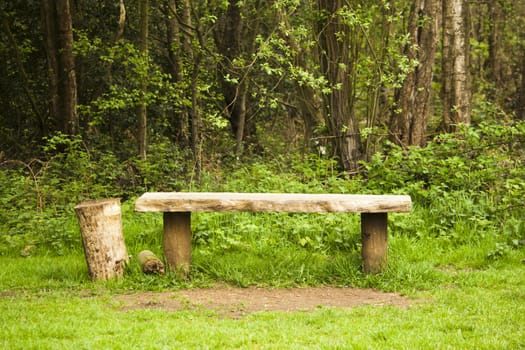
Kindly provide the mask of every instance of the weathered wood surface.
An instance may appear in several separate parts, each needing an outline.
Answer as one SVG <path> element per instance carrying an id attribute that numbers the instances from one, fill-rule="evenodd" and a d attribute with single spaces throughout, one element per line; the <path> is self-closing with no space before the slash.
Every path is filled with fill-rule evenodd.
<path id="1" fill-rule="evenodd" d="M 120 199 L 105 199 L 103 200 L 86 201 L 79 204 L 74 208 L 77 216 L 81 231 L 83 245 L 89 274 L 92 280 L 108 280 L 112 278 L 122 276 L 128 259 L 122 228 Z"/>
<path id="2" fill-rule="evenodd" d="M 167 262 L 171 269 L 175 271 L 180 276 L 186 276 L 189 274 L 191 262 L 191 212 L 165 212 L 163 215 L 163 221 L 164 229 L 163 240 L 164 252 Z"/>
<path id="3" fill-rule="evenodd" d="M 361 231 L 362 247 L 363 271 L 366 273 L 375 273 L 379 272 L 386 267 L 388 254 L 387 236 L 387 213 L 361 213 Z"/>
<path id="4" fill-rule="evenodd" d="M 148 250 L 143 250 L 137 255 L 137 259 L 140 264 L 142 271 L 147 274 L 165 274 L 165 270 L 164 263 L 152 252 Z"/>
<path id="5" fill-rule="evenodd" d="M 411 208 L 411 198 L 407 195 L 364 195 L 342 194 L 304 194 L 282 193 L 235 193 L 205 192 L 150 192 L 141 196 L 135 203 L 135 210 L 141 212 L 281 212 L 309 212 L 314 213 L 337 212 L 374 213 L 401 212 L 409 212 Z"/>
<path id="6" fill-rule="evenodd" d="M 191 192 L 157 192 L 143 194 L 135 203 L 135 210 L 141 212 L 164 212 L 164 235 L 163 239 L 165 256 L 169 266 L 183 276 L 187 276 L 190 270 L 191 262 L 191 212 L 288 212 L 321 213 L 333 212 L 348 213 L 361 213 L 362 223 L 362 247 L 363 267 L 364 273 L 373 273 L 381 271 L 386 265 L 387 259 L 387 217 L 389 212 L 410 212 L 412 204 L 410 196 L 404 195 L 365 195 L 343 194 L 303 194 L 281 193 L 245 193 Z"/>

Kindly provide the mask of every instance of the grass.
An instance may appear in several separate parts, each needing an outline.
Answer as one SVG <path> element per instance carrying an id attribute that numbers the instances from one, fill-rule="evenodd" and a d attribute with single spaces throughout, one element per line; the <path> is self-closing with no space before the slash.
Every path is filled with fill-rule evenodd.
<path id="1" fill-rule="evenodd" d="M 519 349 L 525 346 L 525 245 L 512 243 L 524 235 L 520 225 L 501 227 L 482 216 L 464 216 L 463 211 L 441 210 L 446 216 L 416 205 L 411 214 L 393 214 L 389 216 L 389 267 L 379 275 L 364 275 L 361 270 L 359 216 L 334 214 L 311 215 L 297 214 L 201 213 L 192 215 L 194 245 L 191 280 L 181 280 L 171 274 L 160 276 L 144 276 L 133 259 L 124 278 L 104 283 L 89 281 L 78 228 L 71 229 L 74 217 L 59 219 L 49 230 L 57 243 L 67 236 L 70 249 L 48 250 L 38 247 L 21 257 L 19 245 L 8 254 L 0 255 L 0 349 L 171 349 L 175 348 L 222 349 L 241 348 L 258 349 Z M 230 319 L 205 309 L 174 311 L 148 309 L 124 311 L 114 299 L 115 294 L 142 291 L 170 291 L 178 289 L 210 286 L 217 282 L 224 282 L 241 287 L 255 285 L 279 288 L 300 285 L 330 285 L 373 288 L 386 291 L 395 291 L 416 300 L 409 308 L 363 306 L 350 309 L 319 308 L 312 312 L 260 312 L 238 319 Z M 128 253 L 135 255 L 145 248 L 162 256 L 162 216 L 158 214 L 134 213 L 131 200 L 123 203 L 123 225 Z"/>
<path id="2" fill-rule="evenodd" d="M 133 260 L 125 278 L 105 283 L 93 283 L 88 279 L 86 266 L 80 247 L 63 256 L 40 254 L 26 257 L 0 256 L 0 347 L 8 349 L 171 349 L 175 348 L 224 349 L 238 348 L 259 349 L 384 349 L 525 349 L 525 279 L 524 248 L 507 250 L 495 258 L 489 254 L 497 242 L 497 236 L 482 234 L 479 240 L 452 242 L 448 238 L 421 236 L 405 231 L 406 221 L 416 222 L 420 214 L 417 210 L 410 217 L 396 216 L 390 220 L 389 267 L 383 274 L 365 276 L 360 270 L 358 223 L 355 217 L 327 216 L 229 215 L 195 215 L 193 224 L 196 229 L 191 281 L 181 281 L 170 274 L 163 276 L 144 276 Z M 179 311 L 145 310 L 123 311 L 113 298 L 114 294 L 140 290 L 161 291 L 212 285 L 217 280 L 240 286 L 256 284 L 277 287 L 326 284 L 365 287 L 400 292 L 418 301 L 408 308 L 363 306 L 350 309 L 317 308 L 313 313 L 259 312 L 237 320 L 226 318 L 204 309 Z M 129 252 L 133 254 L 144 248 L 160 251 L 161 224 L 159 215 L 134 214 L 125 205 L 124 229 Z M 327 227 L 328 232 L 319 229 L 320 225 Z M 310 236 L 311 242 L 299 241 Z M 341 232 L 332 228 L 345 226 Z M 319 240 L 316 232 L 324 232 Z M 344 235 L 351 237 L 340 242 Z"/>
<path id="3" fill-rule="evenodd" d="M 319 308 L 312 313 L 298 312 L 293 313 L 271 312 L 256 313 L 237 320 L 219 317 L 206 310 L 168 312 L 160 310 L 139 310 L 123 312 L 113 300 L 111 287 L 91 284 L 74 273 L 68 276 L 63 269 L 62 281 L 70 279 L 70 285 L 49 284 L 39 289 L 21 288 L 17 291 L 4 292 L 0 300 L 0 346 L 7 349 L 96 349 L 171 349 L 175 348 L 224 349 L 240 348 L 261 349 L 307 349 L 314 348 L 335 349 L 344 348 L 367 349 L 517 349 L 525 347 L 524 329 L 525 319 L 525 270 L 523 265 L 507 263 L 482 270 L 467 271 L 450 269 L 444 273 L 450 277 L 447 283 L 426 291 L 413 293 L 423 301 L 408 308 L 363 306 L 350 309 Z M 35 259 L 29 265 L 34 288 L 38 287 L 45 276 L 35 277 L 37 262 L 50 263 L 48 259 Z M 2 259 L 2 265 L 7 268 L 24 265 L 18 259 Z M 70 263 L 72 258 L 56 258 L 56 262 Z M 4 287 L 9 276 L 4 273 L 1 280 Z"/>
<path id="4" fill-rule="evenodd" d="M 523 147 L 519 125 L 507 129 L 482 123 L 468 132 L 444 136 L 426 147 L 407 150 L 390 146 L 366 164 L 363 176 L 349 177 L 334 172 L 333 161 L 312 157 L 282 157 L 244 161 L 204 172 L 201 184 L 193 183 L 182 168 L 164 167 L 173 154 L 156 153 L 157 163 L 141 163 L 126 177 L 119 165 L 90 163 L 93 158 L 83 148 L 69 150 L 68 165 L 50 156 L 49 166 L 35 176 L 24 169 L 0 168 L 0 349 L 153 349 L 198 348 L 299 349 L 303 348 L 356 349 L 525 349 L 525 248 Z M 173 184 L 181 184 L 183 189 L 247 192 L 365 193 L 410 193 L 415 204 L 411 214 L 389 214 L 389 268 L 377 275 L 364 275 L 361 270 L 359 216 L 334 214 L 311 215 L 297 214 L 204 213 L 192 214 L 193 247 L 191 280 L 186 281 L 169 274 L 162 276 L 144 276 L 133 259 L 124 278 L 104 283 L 89 281 L 73 205 L 85 197 L 123 196 L 123 225 L 128 252 L 133 255 L 147 248 L 162 257 L 162 215 L 133 212 L 134 196 L 146 190 L 171 189 Z M 314 312 L 260 312 L 238 319 L 226 318 L 207 309 L 175 311 L 144 309 L 124 312 L 114 296 L 120 293 L 147 291 L 170 291 L 183 288 L 210 286 L 217 282 L 243 287 L 251 285 L 279 288 L 291 286 L 328 285 L 372 288 L 398 292 L 417 301 L 409 308 L 361 306 L 350 309 L 317 308 Z M 501 147 L 501 140 L 510 140 L 508 146 Z"/>

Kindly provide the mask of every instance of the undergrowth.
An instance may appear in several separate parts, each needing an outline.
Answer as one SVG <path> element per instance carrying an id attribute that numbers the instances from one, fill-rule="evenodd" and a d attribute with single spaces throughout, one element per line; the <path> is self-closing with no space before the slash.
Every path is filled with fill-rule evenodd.
<path id="1" fill-rule="evenodd" d="M 440 136 L 423 148 L 414 147 L 407 150 L 390 144 L 363 166 L 362 174 L 351 176 L 337 172 L 334 161 L 314 155 L 291 155 L 234 162 L 227 167 L 204 169 L 201 179 L 197 181 L 187 154 L 158 139 L 152 144 L 148 160 L 128 159 L 122 162 L 113 154 L 87 148 L 80 139 L 58 135 L 47 140 L 40 159 L 27 162 L 5 160 L 0 163 L 0 256 L 33 258 L 63 255 L 82 256 L 80 235 L 73 208 L 80 201 L 91 198 L 118 197 L 122 199 L 124 233 L 128 250 L 133 255 L 144 249 L 149 249 L 162 256 L 161 214 L 133 213 L 133 201 L 144 191 L 204 191 L 409 194 L 415 206 L 411 214 L 392 214 L 389 221 L 389 268 L 380 275 L 364 276 L 360 267 L 359 216 L 338 214 L 202 213 L 192 215 L 193 239 L 193 268 L 190 282 L 177 280 L 174 276 L 143 276 L 133 263 L 125 281 L 114 282 L 117 288 L 138 288 L 155 289 L 173 287 L 183 283 L 208 283 L 222 281 L 243 286 L 254 284 L 276 285 L 326 284 L 372 286 L 393 290 L 403 288 L 428 288 L 447 279 L 438 267 L 453 265 L 463 268 L 485 268 L 503 261 L 519 259 L 524 250 L 525 234 L 523 195 L 525 191 L 525 123 L 509 124 L 482 123 L 475 127 L 465 127 L 460 133 Z"/>

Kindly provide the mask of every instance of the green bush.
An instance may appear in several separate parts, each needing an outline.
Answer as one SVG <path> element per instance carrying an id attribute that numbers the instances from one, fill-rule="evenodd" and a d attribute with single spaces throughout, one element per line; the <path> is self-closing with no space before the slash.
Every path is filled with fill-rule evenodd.
<path id="1" fill-rule="evenodd" d="M 369 163 L 365 163 L 365 186 L 369 191 L 383 193 L 407 193 L 411 195 L 417 210 L 415 215 L 425 215 L 417 219 L 421 222 L 420 229 L 406 229 L 402 230 L 418 237 L 424 236 L 441 238 L 456 244 L 471 244 L 482 239 L 487 235 L 496 235 L 498 243 L 494 253 L 489 252 L 487 256 L 496 257 L 502 255 L 502 250 L 520 247 L 525 237 L 523 230 L 516 226 L 516 220 L 520 221 L 524 214 L 523 197 L 525 190 L 525 122 L 509 124 L 483 122 L 477 126 L 463 127 L 459 133 L 440 135 L 424 148 L 414 147 L 407 149 L 390 145 L 389 150 L 375 155 Z"/>
<path id="2" fill-rule="evenodd" d="M 191 156 L 165 140 L 152 140 L 147 160 L 129 159 L 121 160 L 103 147 L 91 149 L 80 138 L 57 134 L 47 139 L 41 159 L 28 161 L 4 161 L 0 167 L 0 254 L 30 255 L 45 252 L 64 254 L 71 250 L 80 251 L 81 244 L 73 208 L 80 201 L 93 198 L 120 197 L 128 210 L 125 222 L 128 231 L 127 244 L 138 249 L 148 243 L 158 245 L 159 227 L 139 228 L 147 225 L 131 213 L 132 203 L 125 203 L 145 191 L 172 191 L 183 190 L 256 192 L 355 193 L 394 193 L 411 195 L 415 208 L 410 215 L 400 215 L 389 221 L 391 235 L 420 240 L 438 240 L 443 247 L 459 247 L 477 244 L 482 241 L 489 246 L 485 253 L 489 260 L 498 259 L 523 246 L 525 240 L 523 194 L 525 190 L 524 144 L 525 136 L 524 123 L 509 124 L 484 122 L 477 126 L 465 127 L 458 133 L 439 136 L 425 147 L 402 148 L 389 144 L 367 163 L 363 163 L 364 173 L 353 177 L 337 172 L 334 161 L 314 154 L 299 156 L 291 154 L 268 158 L 256 157 L 246 162 L 234 161 L 227 166 L 204 168 L 200 182 L 194 177 Z M 266 254 L 276 247 L 286 250 L 291 248 L 322 255 L 340 251 L 357 255 L 360 249 L 358 215 L 242 214 L 207 213 L 194 215 L 194 241 L 202 256 L 228 252 Z"/>

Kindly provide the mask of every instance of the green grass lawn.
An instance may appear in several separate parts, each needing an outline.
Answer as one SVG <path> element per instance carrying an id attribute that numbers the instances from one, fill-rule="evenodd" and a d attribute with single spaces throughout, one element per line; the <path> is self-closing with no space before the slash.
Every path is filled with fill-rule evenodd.
<path id="1" fill-rule="evenodd" d="M 110 282 L 90 282 L 78 234 L 74 249 L 61 256 L 39 249 L 25 257 L 14 254 L 0 256 L 0 349 L 228 349 L 236 348 L 255 349 L 518 349 L 525 347 L 525 245 L 501 245 L 502 237 L 496 230 L 479 231 L 478 222 L 460 221 L 444 236 L 427 231 L 426 212 L 417 208 L 410 215 L 392 215 L 389 221 L 389 267 L 378 275 L 364 275 L 361 270 L 358 216 L 333 215 L 219 214 L 193 215 L 192 220 L 194 243 L 190 281 L 181 280 L 169 273 L 163 276 L 143 275 L 136 261 L 132 260 L 124 277 Z M 181 310 L 126 309 L 114 297 L 119 294 L 144 291 L 171 291 L 184 288 L 210 287 L 217 281 L 239 287 L 254 285 L 278 288 L 293 286 L 324 285 L 372 288 L 400 293 L 414 301 L 409 307 L 385 306 L 360 306 L 348 309 L 320 307 L 310 312 L 258 312 L 234 319 L 204 308 Z M 129 254 L 136 255 L 141 249 L 152 249 L 161 256 L 161 215 L 137 215 L 125 206 L 124 234 Z"/>
<path id="2" fill-rule="evenodd" d="M 113 295 L 131 290 L 170 290 L 209 284 L 215 280 L 201 271 L 196 271 L 191 282 L 178 281 L 170 275 L 156 277 L 144 276 L 133 267 L 122 280 L 105 283 L 92 283 L 88 278 L 82 254 L 59 257 L 34 256 L 26 258 L 0 257 L 0 348 L 9 349 L 173 349 L 177 348 L 222 349 L 238 348 L 259 349 L 308 349 L 312 348 L 357 349 L 512 349 L 525 348 L 525 265 L 521 260 L 525 255 L 524 249 L 511 251 L 505 258 L 478 268 L 460 268 L 432 261 L 432 255 L 425 261 L 417 261 L 418 250 L 429 250 L 422 243 L 410 245 L 405 239 L 393 238 L 391 242 L 391 267 L 383 274 L 367 277 L 362 275 L 346 280 L 347 284 L 369 286 L 381 289 L 397 290 L 414 299 L 414 303 L 407 308 L 392 306 L 362 306 L 349 309 L 319 308 L 311 312 L 259 312 L 237 319 L 227 318 L 205 309 L 177 311 L 145 310 L 123 311 L 120 303 L 114 300 Z M 314 263 L 323 265 L 323 260 L 318 258 Z M 201 264 L 209 264 L 200 256 Z M 396 256 L 404 248 L 407 252 Z"/>
<path id="3" fill-rule="evenodd" d="M 292 348 L 423 349 L 516 349 L 525 346 L 523 335 L 524 307 L 524 293 L 516 288 L 506 288 L 498 290 L 468 287 L 445 289 L 429 293 L 430 301 L 407 309 L 392 307 L 358 307 L 347 310 L 322 308 L 312 313 L 257 313 L 238 320 L 217 317 L 205 311 L 191 311 L 170 312 L 147 310 L 122 312 L 112 300 L 110 294 L 86 297 L 70 292 L 52 292 L 3 297 L 0 302 L 2 326 L 0 333 L 0 343 L 4 349 L 145 349 L 202 348 L 266 348 L 287 349 Z"/>
<path id="4" fill-rule="evenodd" d="M 498 123 L 482 123 L 455 134 L 442 135 L 426 146 L 406 149 L 389 145 L 365 164 L 362 173 L 352 177 L 334 171 L 334 161 L 310 155 L 249 157 L 230 164 L 229 157 L 203 171 L 201 179 L 194 179 L 190 168 L 174 159 L 173 148 L 158 144 L 146 161 L 120 160 L 117 155 L 85 150 L 79 139 L 56 138 L 69 150 L 58 154 L 49 139 L 50 151 L 43 160 L 16 168 L 17 162 L 4 162 L 0 175 L 0 349 L 289 349 L 525 349 L 525 233 L 523 124 L 509 125 L 497 114 Z M 189 280 L 181 280 L 172 273 L 161 276 L 144 275 L 133 259 L 123 278 L 107 282 L 91 282 L 88 276 L 74 205 L 87 198 L 122 197 L 123 232 L 128 253 L 134 256 L 146 248 L 162 257 L 162 214 L 133 212 L 136 196 L 145 191 L 180 189 L 184 190 L 254 192 L 339 193 L 379 193 L 410 194 L 414 203 L 411 213 L 389 214 L 388 267 L 380 274 L 366 275 L 361 270 L 360 218 L 358 214 L 244 213 L 192 213 L 192 268 Z M 126 309 L 116 296 L 128 293 L 172 291 L 185 288 L 211 287 L 216 283 L 238 287 L 257 286 L 272 288 L 330 285 L 340 287 L 367 288 L 399 293 L 413 301 L 409 307 L 385 306 L 360 306 L 347 309 L 320 307 L 310 312 L 257 312 L 235 319 L 205 308 L 175 310 L 163 309 Z"/>

